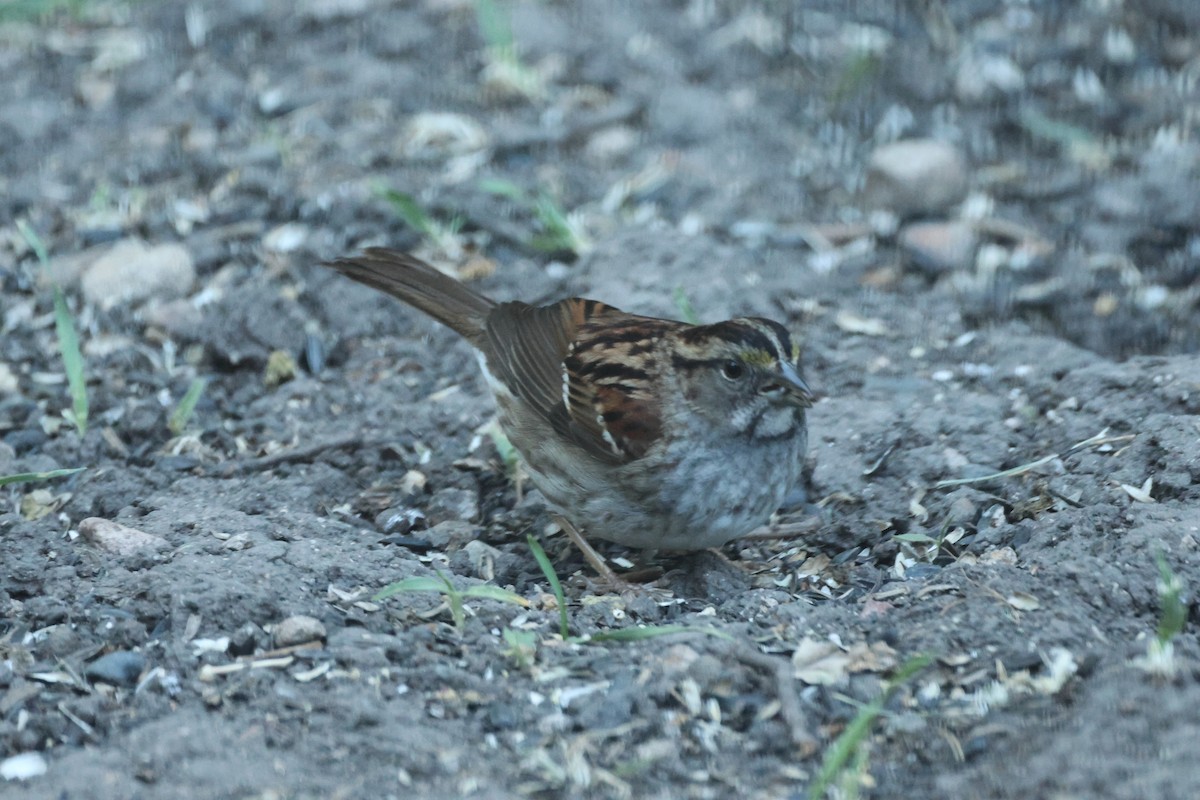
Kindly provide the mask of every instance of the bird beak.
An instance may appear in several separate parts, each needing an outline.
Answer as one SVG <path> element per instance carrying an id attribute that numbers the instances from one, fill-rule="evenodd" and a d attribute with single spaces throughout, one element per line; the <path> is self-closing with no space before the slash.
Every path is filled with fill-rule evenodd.
<path id="1" fill-rule="evenodd" d="M 808 408 L 813 405 L 815 398 L 814 393 L 793 364 L 780 360 L 778 378 L 772 381 L 762 388 L 762 393 L 778 398 L 783 402 L 802 408 Z"/>

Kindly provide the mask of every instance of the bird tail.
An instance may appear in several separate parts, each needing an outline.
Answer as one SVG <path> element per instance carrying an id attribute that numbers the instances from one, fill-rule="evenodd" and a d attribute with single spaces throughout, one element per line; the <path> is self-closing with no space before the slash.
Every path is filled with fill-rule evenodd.
<path id="1" fill-rule="evenodd" d="M 325 265 L 358 282 L 389 294 L 419 309 L 452 329 L 477 346 L 483 340 L 486 320 L 496 303 L 412 255 L 396 250 L 381 248 L 369 248 L 360 256 L 340 258 Z"/>

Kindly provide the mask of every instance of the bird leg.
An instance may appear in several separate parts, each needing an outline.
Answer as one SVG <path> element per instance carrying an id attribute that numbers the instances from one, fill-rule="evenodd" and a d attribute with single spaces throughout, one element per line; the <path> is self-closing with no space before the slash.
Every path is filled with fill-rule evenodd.
<path id="1" fill-rule="evenodd" d="M 604 559 L 587 541 L 573 524 L 560 514 L 554 514 L 555 521 L 601 578 L 613 588 L 619 590 L 624 590 L 630 588 L 628 582 L 618 576 L 608 565 Z"/>

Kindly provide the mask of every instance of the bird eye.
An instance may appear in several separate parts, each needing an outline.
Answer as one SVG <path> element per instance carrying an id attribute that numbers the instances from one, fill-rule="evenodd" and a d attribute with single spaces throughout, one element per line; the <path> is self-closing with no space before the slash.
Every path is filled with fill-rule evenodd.
<path id="1" fill-rule="evenodd" d="M 721 366 L 721 373 L 724 378 L 731 381 L 736 381 L 742 378 L 745 373 L 745 368 L 743 364 L 736 360 L 730 360 L 725 362 Z"/>

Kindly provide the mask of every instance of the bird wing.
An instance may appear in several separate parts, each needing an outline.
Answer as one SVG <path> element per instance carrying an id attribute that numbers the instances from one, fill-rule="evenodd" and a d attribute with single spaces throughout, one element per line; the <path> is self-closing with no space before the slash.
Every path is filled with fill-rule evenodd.
<path id="1" fill-rule="evenodd" d="M 657 346 L 670 327 L 680 323 L 629 314 L 596 301 L 574 298 L 539 307 L 517 302 L 499 304 L 488 316 L 484 351 L 492 375 L 563 436 L 600 461 L 623 464 L 643 456 L 661 433 L 661 414 L 655 391 Z"/>

